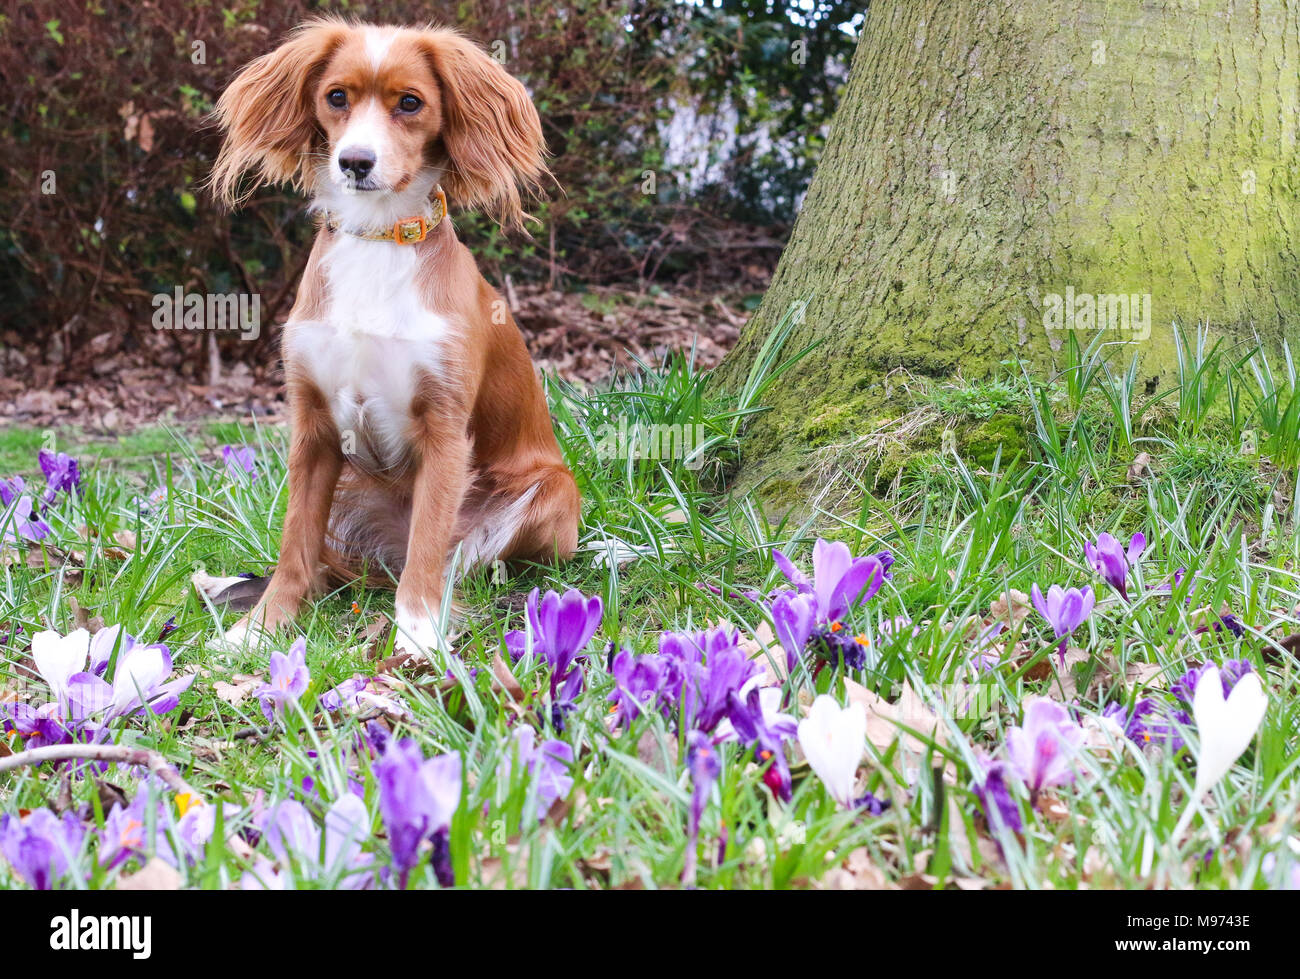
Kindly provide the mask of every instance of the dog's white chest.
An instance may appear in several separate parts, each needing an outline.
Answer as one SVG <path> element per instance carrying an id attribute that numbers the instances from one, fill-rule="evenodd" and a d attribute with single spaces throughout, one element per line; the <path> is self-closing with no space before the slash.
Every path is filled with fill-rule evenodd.
<path id="1" fill-rule="evenodd" d="M 449 331 L 447 320 L 425 308 L 415 283 L 416 261 L 412 248 L 343 237 L 330 251 L 321 266 L 327 283 L 326 312 L 322 320 L 292 323 L 286 335 L 287 352 L 326 397 L 341 438 L 344 453 L 367 470 L 380 471 L 399 466 L 408 454 L 412 402 L 421 373 L 443 374 L 442 345 Z"/>

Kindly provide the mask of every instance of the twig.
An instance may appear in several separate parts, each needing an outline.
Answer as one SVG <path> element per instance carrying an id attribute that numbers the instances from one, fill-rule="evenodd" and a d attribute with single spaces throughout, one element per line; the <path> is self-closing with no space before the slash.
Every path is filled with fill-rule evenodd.
<path id="1" fill-rule="evenodd" d="M 177 793 L 189 794 L 196 800 L 202 800 L 202 795 L 187 782 L 165 756 L 156 751 L 116 745 L 88 745 L 66 744 L 62 745 L 51 745 L 19 752 L 0 759 L 0 773 L 26 766 L 35 766 L 51 761 L 78 759 L 113 762 L 147 767 Z"/>

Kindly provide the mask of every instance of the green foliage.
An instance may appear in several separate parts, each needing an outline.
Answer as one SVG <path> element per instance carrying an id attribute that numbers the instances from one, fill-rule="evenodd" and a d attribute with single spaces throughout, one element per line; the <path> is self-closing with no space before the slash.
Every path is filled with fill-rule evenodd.
<path id="1" fill-rule="evenodd" d="M 478 213 L 453 212 L 459 233 L 490 278 L 605 281 L 654 279 L 689 272 L 728 276 L 741 251 L 716 247 L 723 222 L 739 215 L 754 225 L 788 220 L 807 181 L 854 39 L 838 27 L 854 18 L 847 3 L 823 3 L 806 12 L 792 2 L 697 7 L 668 0 L 579 0 L 529 7 L 525 25 L 517 3 L 494 0 L 431 7 L 406 0 L 366 0 L 342 4 L 313 2 L 145 5 L 120 18 L 102 6 L 35 0 L 0 24 L 0 74 L 34 81 L 14 86 L 0 130 L 0 146 L 16 179 L 0 183 L 0 301 L 12 314 L 6 324 L 32 335 L 66 326 L 74 350 L 107 322 L 148 330 L 151 295 L 179 287 L 204 293 L 258 292 L 263 322 L 280 320 L 290 305 L 314 229 L 299 196 L 284 188 L 258 193 L 238 214 L 223 214 L 201 188 L 219 149 L 220 135 L 205 117 L 237 69 L 272 48 L 299 22 L 322 11 L 387 23 L 450 22 L 504 57 L 503 66 L 526 83 L 540 113 L 555 181 L 533 207 L 532 235 L 508 236 Z M 686 173 L 668 168 L 664 125 L 684 105 L 707 117 L 722 113 L 743 145 L 717 186 L 691 187 Z M 267 330 L 257 344 L 229 344 L 228 354 L 257 357 L 273 342 Z M 769 127 L 771 147 L 756 161 L 752 146 Z M 762 182 L 775 210 L 765 210 L 750 179 Z M 791 59 L 794 42 L 804 43 L 804 64 Z M 201 337 L 173 338 L 197 352 Z M 52 171 L 55 193 L 43 192 Z"/>

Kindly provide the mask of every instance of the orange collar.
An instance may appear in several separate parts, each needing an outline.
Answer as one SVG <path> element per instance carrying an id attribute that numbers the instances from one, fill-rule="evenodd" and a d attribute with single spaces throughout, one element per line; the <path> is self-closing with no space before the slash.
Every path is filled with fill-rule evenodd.
<path id="1" fill-rule="evenodd" d="M 447 202 L 445 193 L 440 186 L 435 189 L 432 214 L 428 217 L 418 216 L 399 220 L 390 228 L 381 231 L 369 232 L 355 232 L 342 228 L 337 219 L 331 217 L 328 212 L 324 213 L 324 225 L 332 232 L 343 231 L 343 233 L 366 240 L 394 242 L 399 245 L 411 245 L 424 241 L 428 235 L 447 215 Z"/>

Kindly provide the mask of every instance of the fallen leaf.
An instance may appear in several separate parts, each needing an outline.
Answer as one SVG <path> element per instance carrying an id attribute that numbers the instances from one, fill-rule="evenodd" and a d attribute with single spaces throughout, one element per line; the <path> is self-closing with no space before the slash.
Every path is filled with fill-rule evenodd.
<path id="1" fill-rule="evenodd" d="M 494 655 L 492 671 L 494 679 L 499 687 L 516 703 L 522 703 L 524 699 L 524 693 L 523 689 L 499 653 Z"/>
<path id="2" fill-rule="evenodd" d="M 239 704 L 264 684 L 261 672 L 252 675 L 234 674 L 231 682 L 215 681 L 213 685 L 214 691 L 219 699 L 233 706 Z"/>
<path id="3" fill-rule="evenodd" d="M 910 728 L 942 745 L 946 743 L 946 730 L 939 718 L 923 699 L 916 694 L 907 681 L 903 682 L 898 702 L 893 704 L 847 677 L 843 681 L 849 702 L 862 704 L 867 713 L 867 739 L 881 751 L 885 751 L 899 735 L 903 727 Z M 928 747 L 917 735 L 906 733 L 903 744 L 911 751 L 922 754 Z"/>
<path id="4" fill-rule="evenodd" d="M 990 606 L 990 625 L 1000 621 L 1006 624 L 1008 631 L 1014 631 L 1029 615 L 1032 610 L 1032 606 L 1028 595 L 1015 589 L 1010 589 L 998 597 Z"/>
<path id="5" fill-rule="evenodd" d="M 1146 452 L 1141 452 L 1134 459 L 1127 468 L 1127 481 L 1130 483 L 1138 482 L 1144 474 L 1150 471 L 1151 456 Z"/>
<path id="6" fill-rule="evenodd" d="M 116 890 L 180 890 L 183 879 L 176 870 L 157 857 L 153 857 L 136 873 L 120 879 L 116 886 Z"/>

